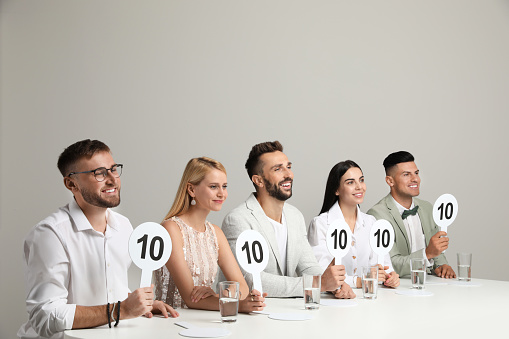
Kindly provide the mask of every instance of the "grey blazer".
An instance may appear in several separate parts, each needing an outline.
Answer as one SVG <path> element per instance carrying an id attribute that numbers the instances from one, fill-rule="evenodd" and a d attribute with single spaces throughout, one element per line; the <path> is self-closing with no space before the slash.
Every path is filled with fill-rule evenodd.
<path id="1" fill-rule="evenodd" d="M 385 219 L 391 223 L 395 232 L 395 242 L 393 247 L 390 252 L 391 258 L 395 271 L 401 276 L 410 275 L 410 259 L 422 257 L 422 251 L 417 251 L 410 254 L 410 244 L 406 230 L 402 219 L 391 195 L 389 194 L 370 209 L 367 213 L 374 216 L 377 219 Z M 431 237 L 436 234 L 439 230 L 438 226 L 434 223 L 432 215 L 432 205 L 426 201 L 414 198 L 414 205 L 419 206 L 418 213 L 425 238 L 426 247 L 428 245 Z M 448 263 L 444 254 L 434 257 L 433 270 L 439 266 Z"/>
<path id="2" fill-rule="evenodd" d="M 232 251 L 236 256 L 236 240 L 241 233 L 246 230 L 257 230 L 266 240 L 269 247 L 269 259 L 266 269 L 260 274 L 264 293 L 267 292 L 269 297 L 290 297 L 303 295 L 302 273 L 321 274 L 322 270 L 317 261 L 307 240 L 306 227 L 303 214 L 296 208 L 285 202 L 283 210 L 288 228 L 286 274 L 280 268 L 281 259 L 273 227 L 253 193 L 252 193 L 245 202 L 230 212 L 223 220 L 222 229 L 229 242 Z M 252 274 L 242 271 L 249 286 L 252 286 Z M 221 272 L 220 281 L 225 278 Z"/>

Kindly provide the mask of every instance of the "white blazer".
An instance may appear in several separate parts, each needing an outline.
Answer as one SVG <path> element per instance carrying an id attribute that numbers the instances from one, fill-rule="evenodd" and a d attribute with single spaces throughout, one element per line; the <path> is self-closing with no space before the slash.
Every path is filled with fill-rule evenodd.
<path id="1" fill-rule="evenodd" d="M 322 271 L 316 260 L 312 250 L 307 240 L 306 228 L 304 218 L 300 211 L 292 205 L 285 203 L 283 209 L 286 220 L 288 233 L 287 244 L 286 273 L 282 272 L 281 260 L 274 229 L 256 198 L 252 193 L 246 201 L 229 213 L 223 220 L 222 229 L 235 256 L 237 237 L 245 230 L 257 230 L 266 240 L 269 247 L 269 259 L 266 269 L 260 274 L 264 293 L 267 292 L 269 297 L 290 297 L 303 295 L 302 275 L 305 273 L 310 274 L 321 274 Z M 252 275 L 243 271 L 248 286 L 252 285 Z M 224 278 L 221 271 L 220 280 Z"/>

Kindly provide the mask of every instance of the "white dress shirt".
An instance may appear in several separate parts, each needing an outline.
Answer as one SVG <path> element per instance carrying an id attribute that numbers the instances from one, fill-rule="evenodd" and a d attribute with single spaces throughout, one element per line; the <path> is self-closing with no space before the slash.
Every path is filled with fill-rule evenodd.
<path id="1" fill-rule="evenodd" d="M 349 251 L 342 259 L 342 263 L 345 267 L 346 271 L 346 275 L 345 282 L 353 288 L 356 288 L 356 277 L 361 275 L 361 267 L 371 265 L 376 265 L 378 262 L 378 258 L 371 248 L 369 238 L 371 228 L 376 220 L 373 216 L 363 213 L 357 206 L 357 217 L 353 235 L 353 242 Z M 322 269 L 325 270 L 334 258 L 327 249 L 326 239 L 326 235 L 329 225 L 336 220 L 340 219 L 345 220 L 338 202 L 336 203 L 328 211 L 323 213 L 313 219 L 310 225 L 308 235 L 308 239 L 315 255 Z M 390 259 L 390 254 L 384 255 L 384 266 L 390 266 L 386 272 L 389 273 L 394 270 Z"/>
<path id="2" fill-rule="evenodd" d="M 433 259 L 428 260 L 426 256 L 425 249 L 426 249 L 425 238 L 422 228 L 421 222 L 418 213 L 414 215 L 410 215 L 405 219 L 403 219 L 403 223 L 406 231 L 409 238 L 410 244 L 410 252 L 413 253 L 417 251 L 422 251 L 422 255 L 425 260 L 427 267 L 433 266 Z M 392 197 L 392 198 L 401 216 L 406 209 L 401 205 Z M 412 198 L 412 203 L 409 209 L 413 209 L 415 206 Z"/>
<path id="3" fill-rule="evenodd" d="M 281 268 L 284 275 L 286 275 L 287 240 L 288 236 L 286 220 L 283 212 L 281 219 L 282 223 L 280 223 L 268 217 L 267 217 L 273 226 L 281 259 Z"/>
<path id="4" fill-rule="evenodd" d="M 27 292 L 26 304 L 29 320 L 17 331 L 20 338 L 63 338 L 63 331 L 72 328 L 76 305 L 87 306 L 102 305 L 124 300 L 128 295 L 128 271 L 131 261 L 128 251 L 128 240 L 133 228 L 128 219 L 121 215 L 108 209 L 107 214 L 107 225 L 105 233 L 95 231 L 74 199 L 68 204 L 36 225 L 27 236 L 24 243 L 24 252 L 25 276 Z"/>

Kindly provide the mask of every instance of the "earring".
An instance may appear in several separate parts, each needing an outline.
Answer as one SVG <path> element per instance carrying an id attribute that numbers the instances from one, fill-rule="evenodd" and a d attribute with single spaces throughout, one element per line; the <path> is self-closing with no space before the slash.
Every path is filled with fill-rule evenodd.
<path id="1" fill-rule="evenodd" d="M 194 199 L 194 197 L 193 197 L 190 204 L 194 206 L 195 204 L 196 206 L 196 201 Z"/>

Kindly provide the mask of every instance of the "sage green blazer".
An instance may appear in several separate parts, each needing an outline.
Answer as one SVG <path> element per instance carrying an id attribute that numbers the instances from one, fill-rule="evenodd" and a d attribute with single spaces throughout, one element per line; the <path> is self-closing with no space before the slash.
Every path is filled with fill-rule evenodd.
<path id="1" fill-rule="evenodd" d="M 374 216 L 377 219 L 384 219 L 390 222 L 394 228 L 395 236 L 395 242 L 393 247 L 390 252 L 392 263 L 396 272 L 401 276 L 410 275 L 410 258 L 422 258 L 422 251 L 410 252 L 410 242 L 402 219 L 390 193 L 372 207 L 367 213 Z M 414 198 L 414 205 L 419 206 L 418 213 L 421 223 L 425 239 L 426 246 L 428 246 L 431 237 L 437 233 L 440 229 L 433 221 L 432 212 L 432 205 L 426 201 Z M 434 261 L 432 272 L 439 266 L 448 263 L 443 253 L 433 259 Z"/>

